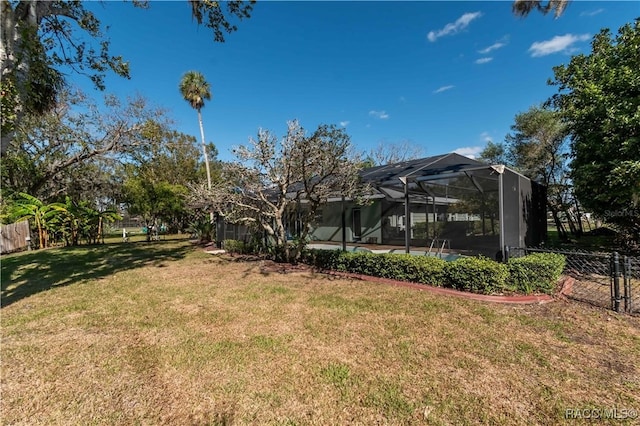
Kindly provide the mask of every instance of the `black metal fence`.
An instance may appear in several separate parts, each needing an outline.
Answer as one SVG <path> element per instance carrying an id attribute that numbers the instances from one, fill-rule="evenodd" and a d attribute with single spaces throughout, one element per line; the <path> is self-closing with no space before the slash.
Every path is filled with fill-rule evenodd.
<path id="1" fill-rule="evenodd" d="M 624 256 L 616 252 L 606 253 L 598 253 L 578 251 L 569 251 L 535 248 L 507 247 L 506 253 L 508 257 L 520 257 L 530 253 L 539 252 L 557 253 L 565 256 L 566 262 L 564 274 L 571 277 L 575 280 L 572 287 L 565 290 L 565 296 L 575 300 L 611 309 L 617 312 L 640 314 L 640 257 Z"/>

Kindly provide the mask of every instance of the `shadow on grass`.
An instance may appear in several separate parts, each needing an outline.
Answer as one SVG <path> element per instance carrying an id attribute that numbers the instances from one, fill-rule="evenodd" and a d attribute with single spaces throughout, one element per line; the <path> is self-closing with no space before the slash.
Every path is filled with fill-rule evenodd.
<path id="1" fill-rule="evenodd" d="M 130 270 L 148 265 L 164 266 L 163 262 L 181 259 L 193 248 L 185 240 L 181 242 L 171 241 L 108 244 L 104 245 L 71 247 L 30 252 L 4 257 L 0 265 L 1 277 L 1 306 L 5 307 L 22 299 L 54 287 L 67 286 L 83 280 L 105 277 L 120 271 Z"/>

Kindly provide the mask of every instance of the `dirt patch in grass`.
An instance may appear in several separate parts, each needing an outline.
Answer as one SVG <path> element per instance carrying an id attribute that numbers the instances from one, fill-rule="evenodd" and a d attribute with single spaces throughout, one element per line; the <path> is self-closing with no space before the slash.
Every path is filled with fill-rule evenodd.
<path id="1" fill-rule="evenodd" d="M 562 424 L 566 409 L 615 408 L 640 409 L 640 372 L 636 362 L 640 354 L 640 318 L 618 315 L 612 312 L 567 301 L 542 305 L 510 306 L 482 303 L 364 281 L 329 276 L 305 269 L 283 271 L 269 262 L 214 257 L 176 242 L 180 256 L 170 256 L 170 245 L 160 263 L 132 260 L 138 267 L 118 270 L 111 274 L 82 278 L 82 264 L 70 273 L 79 274 L 73 283 L 30 295 L 2 308 L 2 419 L 5 424 L 415 424 L 453 425 L 476 424 Z M 19 282 L 30 279 L 13 272 Z"/>

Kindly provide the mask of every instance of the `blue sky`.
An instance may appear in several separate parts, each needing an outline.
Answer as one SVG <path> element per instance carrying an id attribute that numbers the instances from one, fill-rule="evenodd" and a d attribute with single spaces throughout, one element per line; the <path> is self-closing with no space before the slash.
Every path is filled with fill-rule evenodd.
<path id="1" fill-rule="evenodd" d="M 251 18 L 238 23 L 238 31 L 228 36 L 224 44 L 214 43 L 211 32 L 192 21 L 187 1 L 155 2 L 146 10 L 137 9 L 127 2 L 87 3 L 107 28 L 113 54 L 121 55 L 130 62 L 132 79 L 126 80 L 110 74 L 106 80 L 107 92 L 123 97 L 138 93 L 168 110 L 178 130 L 200 139 L 196 113 L 181 97 L 177 85 L 186 70 L 199 70 L 211 84 L 213 97 L 202 110 L 206 139 L 217 146 L 222 160 L 232 160 L 231 147 L 246 143 L 261 126 L 283 136 L 287 120 L 296 119 L 310 132 L 323 122 L 345 127 L 356 149 L 366 151 L 382 143 L 408 142 L 422 148 L 425 157 L 453 151 L 473 155 L 484 147 L 487 140 L 502 141 L 512 125 L 514 116 L 554 94 L 558 89 L 546 84 L 554 66 L 568 63 L 572 54 L 590 53 L 590 38 L 605 26 L 615 34 L 619 27 L 640 15 L 638 2 L 573 1 L 559 19 L 535 13 L 524 19 L 511 15 L 511 2 L 418 1 L 410 2 L 257 2 Z M 92 92 L 89 79 L 74 74 L 69 82 Z"/>

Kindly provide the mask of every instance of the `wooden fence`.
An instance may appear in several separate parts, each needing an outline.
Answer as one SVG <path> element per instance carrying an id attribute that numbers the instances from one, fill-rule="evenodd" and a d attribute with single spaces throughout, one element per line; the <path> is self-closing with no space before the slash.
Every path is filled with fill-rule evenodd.
<path id="1" fill-rule="evenodd" d="M 8 253 L 26 248 L 30 242 L 30 228 L 28 220 L 25 220 L 14 224 L 0 225 L 0 253 Z"/>

